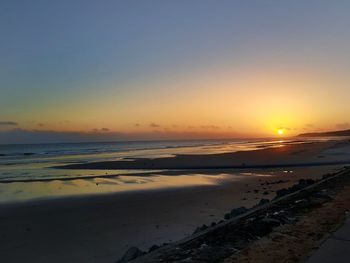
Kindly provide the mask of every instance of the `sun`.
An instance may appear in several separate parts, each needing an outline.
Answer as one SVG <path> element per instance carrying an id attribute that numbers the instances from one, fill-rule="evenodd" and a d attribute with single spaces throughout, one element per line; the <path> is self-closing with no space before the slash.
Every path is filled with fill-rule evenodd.
<path id="1" fill-rule="evenodd" d="M 279 134 L 277 135 L 283 135 L 284 134 L 284 130 L 282 129 L 278 129 L 277 133 Z"/>

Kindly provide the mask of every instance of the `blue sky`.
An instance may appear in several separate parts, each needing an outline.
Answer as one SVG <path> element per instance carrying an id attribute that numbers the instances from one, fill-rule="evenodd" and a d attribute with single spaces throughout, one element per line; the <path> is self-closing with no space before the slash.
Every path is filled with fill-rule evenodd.
<path id="1" fill-rule="evenodd" d="M 317 102 L 315 107 L 325 104 L 333 105 L 331 112 L 340 116 L 333 122 L 321 109 L 299 124 L 291 123 L 300 129 L 312 121 L 322 129 L 330 128 L 338 124 L 347 122 L 344 112 L 347 107 L 334 111 L 334 105 L 343 104 L 345 96 L 349 95 L 347 72 L 349 67 L 350 21 L 350 1 L 155 1 L 13 1 L 0 2 L 0 90 L 0 121 L 17 122 L 19 128 L 27 130 L 41 129 L 58 131 L 65 130 L 80 132 L 105 127 L 115 132 L 136 132 L 131 124 L 142 123 L 144 127 L 153 122 L 168 129 L 172 126 L 188 127 L 192 125 L 197 127 L 215 125 L 228 132 L 227 127 L 235 126 L 233 132 L 242 131 L 246 133 L 253 129 L 260 129 L 267 133 L 266 125 L 263 120 L 256 120 L 257 125 L 249 125 L 240 120 L 248 117 L 234 109 L 221 119 L 214 117 L 224 112 L 215 112 L 222 102 L 221 96 L 211 100 L 217 93 L 246 94 L 245 98 L 262 90 L 253 85 L 249 87 L 230 84 L 232 76 L 252 75 L 265 70 L 270 74 L 288 75 L 294 72 L 316 76 L 312 84 L 305 84 L 309 93 L 301 94 L 306 104 L 311 105 L 307 95 L 313 93 Z M 339 97 L 314 94 L 318 84 L 325 93 L 338 92 Z M 203 102 L 207 107 L 206 118 L 200 115 L 203 111 L 197 96 L 203 96 Z M 297 119 L 290 108 L 284 115 L 284 119 Z M 191 116 L 178 119 L 174 112 L 178 108 L 183 109 L 178 114 Z M 287 121 L 276 121 L 275 126 L 286 126 L 292 124 Z M 232 102 L 244 105 L 248 101 L 233 98 Z M 289 86 L 284 89 L 284 96 L 293 92 L 293 88 Z M 325 71 L 330 84 L 325 85 L 322 78 Z M 276 93 L 276 87 L 270 87 L 268 93 Z M 61 126 L 63 121 L 69 121 L 71 125 Z M 147 102 L 152 101 L 160 106 L 154 106 Z M 206 83 L 212 83 L 212 87 L 206 87 Z M 175 119 L 174 123 L 166 122 L 170 119 Z M 168 116 L 158 112 L 169 112 Z M 333 83 L 334 78 L 341 83 Z M 289 107 L 297 107 L 296 102 Z"/>

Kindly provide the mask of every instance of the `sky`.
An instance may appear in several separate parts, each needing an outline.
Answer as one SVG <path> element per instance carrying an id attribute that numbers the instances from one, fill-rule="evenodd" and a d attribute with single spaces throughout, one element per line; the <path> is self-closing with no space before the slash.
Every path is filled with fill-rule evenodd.
<path id="1" fill-rule="evenodd" d="M 281 128 L 284 132 L 283 136 L 291 136 L 305 132 L 345 129 L 350 128 L 350 102 L 350 78 L 348 71 L 350 64 L 350 1 L 303 0 L 285 1 L 269 0 L 213 1 L 201 0 L 105 1 L 75 0 L 65 1 L 35 0 L 29 1 L 1 0 L 0 8 L 0 143 L 76 140 L 80 138 L 103 139 L 142 139 L 264 137 L 276 136 Z"/>

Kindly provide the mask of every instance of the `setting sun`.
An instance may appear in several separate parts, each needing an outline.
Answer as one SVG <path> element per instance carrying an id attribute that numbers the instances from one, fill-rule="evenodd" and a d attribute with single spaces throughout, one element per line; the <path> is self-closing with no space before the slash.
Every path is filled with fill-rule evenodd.
<path id="1" fill-rule="evenodd" d="M 284 134 L 284 130 L 282 129 L 278 129 L 277 133 L 280 135 L 283 135 Z"/>

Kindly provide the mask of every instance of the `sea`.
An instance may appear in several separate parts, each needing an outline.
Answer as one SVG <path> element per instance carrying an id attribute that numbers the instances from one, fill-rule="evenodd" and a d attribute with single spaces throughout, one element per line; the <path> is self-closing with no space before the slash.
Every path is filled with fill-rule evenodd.
<path id="1" fill-rule="evenodd" d="M 73 170 L 56 168 L 67 164 L 119 160 L 124 159 L 169 157 L 181 154 L 210 154 L 241 151 L 248 151 L 272 147 L 278 147 L 288 144 L 304 143 L 311 140 L 325 140 L 324 138 L 312 139 L 247 139 L 213 140 L 149 141 L 105 142 L 73 143 L 38 144 L 22 144 L 0 145 L 0 201 L 17 200 L 25 200 L 33 198 L 63 196 L 77 194 L 93 194 L 111 192 L 126 191 L 158 187 L 178 186 L 190 184 L 200 184 L 213 182 L 207 175 L 193 175 L 173 176 L 161 175 L 166 171 L 150 170 L 145 171 L 135 170 Z M 137 176 L 141 173 L 147 173 L 151 176 Z"/>

